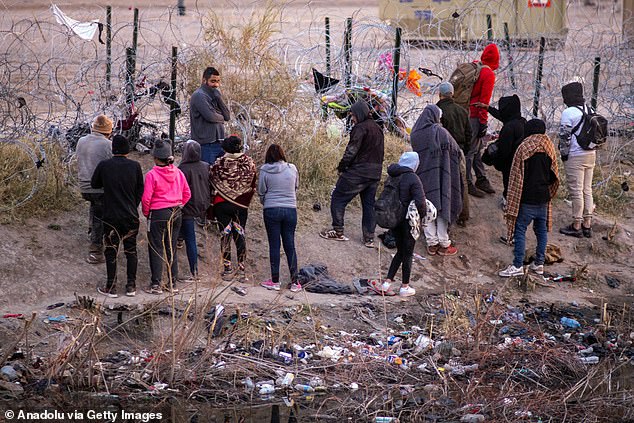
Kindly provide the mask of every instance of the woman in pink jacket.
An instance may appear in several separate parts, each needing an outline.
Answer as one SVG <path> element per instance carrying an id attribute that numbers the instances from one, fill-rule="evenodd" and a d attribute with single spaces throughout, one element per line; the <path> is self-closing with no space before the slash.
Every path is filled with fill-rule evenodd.
<path id="1" fill-rule="evenodd" d="M 171 145 L 167 142 L 160 140 L 154 144 L 152 152 L 154 158 L 155 166 L 146 174 L 144 192 L 142 198 L 142 213 L 147 219 L 149 254 L 151 274 L 150 294 L 162 294 L 164 289 L 173 293 L 178 293 L 175 284 L 178 277 L 178 270 L 176 254 L 176 245 L 182 219 L 181 210 L 191 197 L 191 193 L 185 176 L 178 168 L 173 165 L 174 159 L 171 153 Z M 165 285 L 161 284 L 162 279 L 163 263 L 166 263 L 168 271 L 168 281 Z"/>

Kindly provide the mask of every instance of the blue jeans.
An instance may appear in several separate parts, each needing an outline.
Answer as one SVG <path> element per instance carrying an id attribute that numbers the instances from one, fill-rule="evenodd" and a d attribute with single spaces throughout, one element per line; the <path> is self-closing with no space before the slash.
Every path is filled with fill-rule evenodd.
<path id="1" fill-rule="evenodd" d="M 297 223 L 297 212 L 295 208 L 289 208 L 276 207 L 264 209 L 263 214 L 269 245 L 270 262 L 272 281 L 279 284 L 280 250 L 280 237 L 286 255 L 292 283 L 296 281 L 298 269 L 297 258 L 294 241 L 295 231 Z"/>
<path id="2" fill-rule="evenodd" d="M 184 239 L 189 266 L 191 274 L 195 276 L 198 274 L 197 265 L 197 257 L 198 253 L 197 249 L 195 229 L 195 223 L 194 218 L 183 218 L 182 221 L 180 236 Z"/>
<path id="3" fill-rule="evenodd" d="M 340 176 L 337 182 L 331 198 L 332 228 L 339 232 L 343 232 L 345 209 L 351 200 L 359 193 L 362 205 L 362 229 L 364 241 L 370 240 L 374 238 L 376 223 L 374 208 L 375 198 L 378 185 L 378 181 L 374 180 L 368 180 L 357 183 L 352 182 L 344 176 Z"/>
<path id="4" fill-rule="evenodd" d="M 201 144 L 201 160 L 213 165 L 216 160 L 220 157 L 224 155 L 224 150 L 222 149 L 220 141 L 205 144 Z"/>
<path id="5" fill-rule="evenodd" d="M 536 205 L 521 203 L 514 231 L 514 258 L 513 265 L 517 268 L 522 267 L 525 253 L 526 233 L 529 224 L 533 221 L 533 229 L 537 239 L 537 244 L 535 256 L 535 265 L 543 265 L 545 260 L 545 254 L 547 242 L 547 218 L 548 204 Z"/>

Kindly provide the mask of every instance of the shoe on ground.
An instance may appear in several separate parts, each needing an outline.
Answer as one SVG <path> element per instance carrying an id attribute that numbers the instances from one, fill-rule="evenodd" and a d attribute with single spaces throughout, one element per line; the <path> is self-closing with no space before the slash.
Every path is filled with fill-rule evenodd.
<path id="1" fill-rule="evenodd" d="M 102 253 L 90 252 L 86 258 L 86 261 L 90 264 L 100 264 L 105 262 L 105 258 L 103 254 Z"/>
<path id="2" fill-rule="evenodd" d="M 508 240 L 506 236 L 500 236 L 499 241 L 504 244 L 507 245 L 513 245 L 514 243 L 514 239 L 512 238 L 510 243 L 508 243 Z"/>
<path id="3" fill-rule="evenodd" d="M 501 271 L 499 271 L 498 275 L 502 277 L 511 277 L 522 276 L 524 275 L 524 271 L 523 267 L 521 267 L 517 268 L 512 264 L 505 269 Z"/>
<path id="4" fill-rule="evenodd" d="M 183 239 L 178 239 L 177 242 L 176 246 L 178 249 L 182 249 L 183 248 L 185 244 Z"/>
<path id="5" fill-rule="evenodd" d="M 391 287 L 391 282 L 390 282 L 386 280 L 381 284 L 379 288 L 381 292 L 386 292 L 390 291 Z"/>
<path id="6" fill-rule="evenodd" d="M 269 290 L 281 291 L 280 290 L 281 288 L 280 283 L 275 283 L 271 281 L 273 280 L 267 280 L 265 281 L 260 283 L 261 286 Z"/>
<path id="7" fill-rule="evenodd" d="M 109 289 L 111 290 L 106 290 L 105 288 L 97 287 L 97 291 L 101 294 L 106 296 L 110 298 L 118 298 L 118 294 L 117 294 L 115 289 L 113 288 Z"/>
<path id="8" fill-rule="evenodd" d="M 452 256 L 456 255 L 458 251 L 456 247 L 452 245 L 447 246 L 449 247 L 442 247 L 438 248 L 437 253 L 437 255 L 442 256 Z"/>
<path id="9" fill-rule="evenodd" d="M 324 230 L 320 232 L 319 231 L 319 236 L 325 239 L 341 241 L 347 241 L 350 239 L 345 236 L 344 236 L 343 232 L 339 232 L 333 229 L 329 229 L 331 230 Z"/>
<path id="10" fill-rule="evenodd" d="M 126 293 L 125 295 L 129 297 L 135 297 L 136 295 L 136 290 L 134 289 L 126 289 Z"/>
<path id="11" fill-rule="evenodd" d="M 230 281 L 233 279 L 234 275 L 234 271 L 232 267 L 230 266 L 225 266 L 222 272 L 221 271 L 221 276 L 222 280 L 226 281 Z"/>
<path id="12" fill-rule="evenodd" d="M 472 184 L 468 184 L 468 194 L 478 198 L 482 198 L 485 197 L 486 194 L 484 192 L 477 188 Z"/>
<path id="13" fill-rule="evenodd" d="M 245 296 L 247 295 L 247 291 L 244 288 L 236 286 L 232 286 L 231 289 L 231 290 L 241 296 Z"/>
<path id="14" fill-rule="evenodd" d="M 544 267 L 543 264 L 539 265 L 538 265 L 533 262 L 529 265 L 528 270 L 533 272 L 539 275 L 543 275 L 544 271 Z"/>
<path id="15" fill-rule="evenodd" d="M 402 286 L 399 291 L 399 296 L 404 297 L 414 296 L 416 292 L 416 290 L 408 285 L 409 286 Z"/>
<path id="16" fill-rule="evenodd" d="M 364 246 L 368 248 L 375 248 L 375 244 L 374 239 L 370 239 L 365 241 L 364 242 Z"/>
<path id="17" fill-rule="evenodd" d="M 582 231 L 583 236 L 586 238 L 592 238 L 593 234 L 592 227 L 587 227 L 587 228 L 582 225 L 581 229 Z"/>
<path id="18" fill-rule="evenodd" d="M 489 179 L 481 179 L 476 181 L 475 186 L 478 189 L 486 193 L 490 194 L 494 194 L 495 192 L 494 188 L 493 188 L 488 180 Z"/>
<path id="19" fill-rule="evenodd" d="M 290 287 L 290 291 L 294 293 L 300 292 L 302 289 L 302 287 L 300 283 L 298 282 L 294 283 L 292 283 Z"/>
<path id="20" fill-rule="evenodd" d="M 163 294 L 163 291 L 159 285 L 151 285 L 149 293 L 152 294 L 159 295 Z"/>
<path id="21" fill-rule="evenodd" d="M 584 235 L 583 236 L 583 231 L 580 229 L 575 229 L 573 225 L 571 224 L 561 229 L 558 231 L 562 234 L 578 238 L 582 238 Z"/>
<path id="22" fill-rule="evenodd" d="M 238 279 L 240 283 L 248 283 L 250 282 L 248 277 L 247 276 L 244 266 L 244 264 L 239 264 L 238 269 Z"/>
<path id="23" fill-rule="evenodd" d="M 427 253 L 430 255 L 435 255 L 437 254 L 440 247 L 441 246 L 437 244 L 435 245 L 427 246 Z"/>

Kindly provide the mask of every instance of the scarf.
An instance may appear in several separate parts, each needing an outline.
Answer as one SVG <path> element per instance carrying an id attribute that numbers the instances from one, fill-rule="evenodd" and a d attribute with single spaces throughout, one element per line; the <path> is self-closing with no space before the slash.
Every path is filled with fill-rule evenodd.
<path id="1" fill-rule="evenodd" d="M 225 153 L 223 157 L 218 158 L 214 164 L 210 169 L 210 180 L 217 194 L 227 201 L 243 208 L 248 208 L 255 191 L 256 175 L 256 167 L 254 161 L 243 153 Z"/>
<path id="2" fill-rule="evenodd" d="M 420 162 L 417 173 L 422 182 L 426 198 L 436 207 L 438 215 L 449 223 L 455 222 L 462 211 L 463 205 L 463 194 L 460 170 L 461 150 L 450 134 L 440 123 L 441 110 L 436 106 L 431 104 L 426 107 L 414 126 L 411 135 L 412 148 L 419 154 Z"/>
<path id="3" fill-rule="evenodd" d="M 556 181 L 550 185 L 549 189 L 551 200 L 558 190 L 559 182 L 558 165 L 553 144 L 549 137 L 544 134 L 535 134 L 526 138 L 519 146 L 515 154 L 511 168 L 506 200 L 507 200 L 505 214 L 507 226 L 507 240 L 512 240 L 515 228 L 516 221 L 519 211 L 523 189 L 524 175 L 524 161 L 528 159 L 536 153 L 546 153 L 551 160 L 551 169 L 556 177 Z M 547 223 L 547 228 L 550 232 L 552 228 L 552 212 L 551 201 L 548 202 Z"/>

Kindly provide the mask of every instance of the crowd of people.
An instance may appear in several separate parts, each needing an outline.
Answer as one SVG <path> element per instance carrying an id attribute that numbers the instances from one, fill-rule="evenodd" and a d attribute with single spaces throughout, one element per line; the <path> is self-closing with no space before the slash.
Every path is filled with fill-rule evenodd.
<path id="1" fill-rule="evenodd" d="M 117 297 L 117 258 L 121 243 L 127 260 L 126 296 L 136 295 L 137 238 L 140 225 L 138 207 L 146 219 L 151 280 L 147 291 L 153 294 L 177 293 L 180 281 L 199 278 L 196 222 L 215 221 L 220 230 L 221 279 L 249 282 L 245 266 L 247 251 L 246 228 L 250 203 L 256 193 L 262 204 L 270 258 L 270 279 L 259 284 L 266 289 L 300 291 L 295 235 L 298 217 L 296 194 L 301 176 L 278 143 L 269 146 L 259 172 L 253 159 L 244 153 L 243 141 L 236 135 L 225 136 L 224 124 L 231 116 L 220 92 L 221 74 L 213 67 L 204 70 L 201 84 L 190 99 L 191 139 L 184 144 L 180 166 L 175 166 L 172 146 L 168 140 L 156 141 L 151 152 L 155 165 L 144 177 L 139 163 L 128 158 L 129 142 L 119 134 L 111 139 L 113 124 L 104 114 L 92 121 L 92 133 L 80 139 L 77 146 L 80 188 L 83 198 L 90 203 L 90 244 L 87 261 L 93 264 L 106 262 L 107 280 L 97 291 L 112 298 Z M 507 230 L 500 240 L 513 246 L 513 262 L 498 274 L 502 277 L 518 276 L 527 271 L 543 274 L 547 237 L 552 225 L 551 202 L 560 184 L 555 142 L 547 135 L 543 120 L 522 118 L 520 98 L 516 95 L 500 97 L 497 108 L 490 104 L 500 57 L 497 45 L 486 46 L 477 64 L 481 69 L 471 91 L 467 108 L 454 101 L 454 85 L 445 81 L 438 86 L 439 102 L 427 105 L 411 130 L 411 151 L 404 152 L 398 162 L 387 166 L 388 180 L 397 188 L 396 221 L 388 228 L 394 237 L 397 249 L 386 276 L 376 287 L 386 295 L 397 295 L 391 290 L 399 268 L 403 269 L 398 295 L 411 296 L 417 292 L 410 284 L 412 260 L 417 239 L 423 234 L 428 256 L 454 256 L 459 248 L 451 238 L 452 225 L 468 225 L 470 196 L 481 198 L 496 193 L 487 176 L 485 164 L 491 165 L 503 175 L 502 204 Z M 319 232 L 322 239 L 349 242 L 344 230 L 346 206 L 359 194 L 362 207 L 362 244 L 375 249 L 375 203 L 384 167 L 384 129 L 372 119 L 369 105 L 361 99 L 352 105 L 350 139 L 337 169 L 338 177 L 330 202 L 332 226 Z M 592 237 L 592 180 L 596 151 L 583 148 L 576 140 L 587 112 L 581 82 L 571 82 L 562 87 L 563 111 L 557 140 L 572 203 L 572 223 L 560 229 L 561 234 L 576 237 Z M 524 269 L 526 231 L 532 221 L 537 243 L 534 262 Z M 489 114 L 503 123 L 496 141 L 487 145 Z M 179 272 L 177 254 L 181 242 L 185 246 L 189 272 Z M 291 280 L 280 281 L 280 250 L 283 246 Z M 232 242 L 236 251 L 232 261 Z"/>

